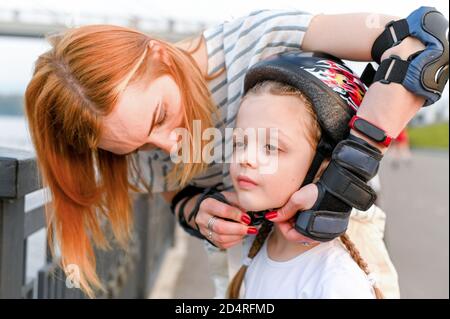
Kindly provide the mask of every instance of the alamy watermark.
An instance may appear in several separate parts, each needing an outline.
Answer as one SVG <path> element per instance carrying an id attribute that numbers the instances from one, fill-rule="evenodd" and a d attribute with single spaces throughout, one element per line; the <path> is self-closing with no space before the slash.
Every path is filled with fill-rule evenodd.
<path id="1" fill-rule="evenodd" d="M 207 128 L 202 131 L 200 120 L 193 120 L 192 139 L 187 128 L 176 128 L 171 132 L 170 139 L 175 143 L 170 152 L 170 158 L 175 164 L 182 163 L 199 163 L 203 162 L 209 164 L 213 162 L 218 163 L 240 163 L 247 162 L 256 164 L 260 174 L 272 174 L 276 172 L 278 167 L 278 128 L 225 128 L 224 134 L 218 128 L 212 127 Z M 194 154 L 190 154 L 192 147 L 191 143 L 195 143 L 197 147 L 194 149 L 202 150 Z M 202 149 L 202 142 L 206 142 Z"/>
<path id="2" fill-rule="evenodd" d="M 65 267 L 66 279 L 65 283 L 67 288 L 80 288 L 80 269 L 78 265 L 74 264 L 70 264 Z"/>

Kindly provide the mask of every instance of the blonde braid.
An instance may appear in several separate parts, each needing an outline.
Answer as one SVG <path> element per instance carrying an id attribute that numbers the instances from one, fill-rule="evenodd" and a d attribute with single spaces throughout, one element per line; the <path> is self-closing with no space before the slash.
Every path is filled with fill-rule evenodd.
<path id="1" fill-rule="evenodd" d="M 260 250 L 268 236 L 272 228 L 273 223 L 268 221 L 263 221 L 263 222 L 254 241 L 253 242 L 248 254 L 248 258 L 253 259 L 257 254 Z M 234 276 L 228 287 L 227 296 L 230 299 L 238 299 L 243 280 L 245 276 L 248 265 L 242 265 L 238 272 Z"/>
<path id="2" fill-rule="evenodd" d="M 361 256 L 359 251 L 356 247 L 354 243 L 352 242 L 347 234 L 344 234 L 339 237 L 344 245 L 352 258 L 363 271 L 369 276 L 370 272 L 367 262 Z M 381 291 L 377 285 L 376 284 L 372 286 L 374 287 L 373 288 L 377 299 L 383 299 L 383 295 Z"/>

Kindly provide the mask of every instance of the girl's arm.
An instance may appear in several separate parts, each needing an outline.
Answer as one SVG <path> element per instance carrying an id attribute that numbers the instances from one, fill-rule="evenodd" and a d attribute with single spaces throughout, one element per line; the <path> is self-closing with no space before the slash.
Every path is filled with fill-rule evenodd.
<path id="1" fill-rule="evenodd" d="M 377 81 L 371 85 L 358 111 L 358 116 L 374 124 L 391 136 L 396 137 L 422 106 L 431 104 L 439 98 L 444 86 L 448 80 L 448 32 L 448 21 L 433 8 L 422 7 L 412 12 L 403 22 L 403 30 L 399 33 L 410 34 L 417 38 L 407 37 L 398 45 L 387 50 L 382 54 L 381 62 L 395 54 L 403 60 L 418 52 L 409 62 L 403 79 L 397 79 L 401 84 L 390 82 L 386 84 Z M 371 60 L 373 43 L 383 31 L 386 23 L 392 20 L 398 20 L 398 17 L 364 14 L 347 14 L 343 15 L 319 15 L 312 20 L 303 40 L 302 48 L 306 51 L 323 51 L 344 59 Z M 345 202 L 355 203 L 346 191 L 351 189 L 358 190 L 358 194 L 364 193 L 360 199 L 372 197 L 374 195 L 361 186 L 367 180 L 364 179 L 339 193 L 339 197 L 328 196 L 324 206 L 324 190 L 318 197 L 319 189 L 313 184 L 307 185 L 292 195 L 287 204 L 270 220 L 280 223 L 283 234 L 290 240 L 296 241 L 301 240 L 300 234 L 297 234 L 293 224 L 289 220 L 299 211 L 309 210 L 302 220 L 298 227 L 311 226 L 311 221 L 316 212 L 333 205 Z M 367 137 L 351 131 L 385 153 L 387 148 L 372 141 Z M 359 153 L 359 158 L 368 160 L 371 153 L 365 145 L 367 154 Z M 357 173 L 349 168 L 350 175 L 354 184 Z M 384 77 L 392 70 L 394 62 L 387 60 L 390 64 Z M 391 34 L 395 33 L 392 42 L 396 42 L 397 34 L 390 29 Z M 305 219 L 310 217 L 309 222 L 305 224 Z M 368 167 L 366 173 L 373 173 Z M 408 25 L 405 31 L 404 21 Z M 368 206 L 371 201 L 365 201 Z M 310 210 L 313 205 L 316 210 Z"/>
<path id="2" fill-rule="evenodd" d="M 400 17 L 366 13 L 355 13 L 357 14 L 318 15 L 313 18 L 302 42 L 302 49 L 306 51 L 322 51 L 336 56 L 343 59 L 365 61 L 372 61 L 371 50 L 377 37 L 383 32 L 385 24 L 392 20 L 398 20 Z M 361 117 L 381 128 L 390 136 L 397 136 L 418 111 L 424 103 L 424 98 L 411 93 L 398 83 L 382 84 L 378 82 L 371 85 L 357 113 Z M 417 39 L 409 37 L 403 40 L 401 44 L 386 51 L 382 59 L 393 54 L 398 55 L 404 59 L 413 53 L 423 49 L 424 45 Z M 378 148 L 384 153 L 388 148 L 376 143 L 352 130 L 353 134 L 357 135 Z"/>
<path id="3" fill-rule="evenodd" d="M 302 41 L 302 49 L 305 51 L 319 51 L 331 54 L 343 59 L 361 61 L 372 61 L 371 52 L 372 46 L 376 39 L 383 31 L 385 26 L 389 21 L 401 19 L 399 17 L 370 13 L 356 13 L 352 14 L 346 14 L 330 15 L 320 14 L 313 17 Z"/>

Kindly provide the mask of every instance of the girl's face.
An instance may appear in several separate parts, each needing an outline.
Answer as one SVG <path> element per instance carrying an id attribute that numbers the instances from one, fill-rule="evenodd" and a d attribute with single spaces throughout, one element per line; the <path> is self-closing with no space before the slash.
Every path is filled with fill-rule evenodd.
<path id="1" fill-rule="evenodd" d="M 236 128 L 246 129 L 253 128 L 278 129 L 278 144 L 276 150 L 272 145 L 276 145 L 274 137 L 270 136 L 264 141 L 261 134 L 256 134 L 257 138 L 249 138 L 241 144 L 236 135 L 236 129 L 233 137 L 234 141 L 233 160 L 230 166 L 230 174 L 241 206 L 248 211 L 255 211 L 283 206 L 294 192 L 298 190 L 307 173 L 313 158 L 314 151 L 307 139 L 308 133 L 305 126 L 310 117 L 303 103 L 298 97 L 290 96 L 282 96 L 267 94 L 246 96 L 241 106 L 236 123 Z M 262 165 L 274 165 L 273 173 L 264 173 Z"/>
<path id="2" fill-rule="evenodd" d="M 163 75 L 155 79 L 149 83 L 142 83 L 145 81 L 140 81 L 130 85 L 124 90 L 112 112 L 105 117 L 103 123 L 103 132 L 100 141 L 99 148 L 121 155 L 130 153 L 139 149 L 145 150 L 157 147 L 168 153 L 177 142 L 171 138 L 171 130 L 182 126 L 182 109 L 180 91 L 177 85 L 171 76 L 167 75 Z"/>

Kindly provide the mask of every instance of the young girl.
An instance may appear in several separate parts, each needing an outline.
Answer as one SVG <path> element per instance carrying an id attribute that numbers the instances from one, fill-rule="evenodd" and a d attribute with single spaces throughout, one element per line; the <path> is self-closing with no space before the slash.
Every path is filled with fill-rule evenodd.
<path id="1" fill-rule="evenodd" d="M 321 136 L 321 129 L 311 102 L 304 94 L 294 87 L 274 81 L 265 81 L 257 84 L 247 92 L 242 102 L 235 127 L 240 129 L 265 128 L 276 128 L 278 132 L 278 140 L 269 135 L 264 143 L 259 135 L 253 140 L 249 138 L 244 141 L 235 132 L 234 139 L 234 159 L 230 167 L 230 173 L 240 206 L 248 211 L 257 211 L 282 206 L 299 187 L 305 178 L 314 156 L 316 148 Z M 321 243 L 312 242 L 305 237 L 305 241 L 294 243 L 284 238 L 280 231 L 279 226 L 268 221 L 264 221 L 256 237 L 251 238 L 247 241 L 248 255 L 229 286 L 228 297 L 233 298 L 239 297 L 242 282 L 246 282 L 243 297 L 248 298 L 381 298 L 381 294 L 369 272 L 368 267 L 349 237 L 345 234 L 333 240 Z M 262 174 L 262 165 L 277 165 L 277 170 L 272 174 Z M 316 180 L 321 174 L 329 161 L 325 159 L 316 175 Z"/>

